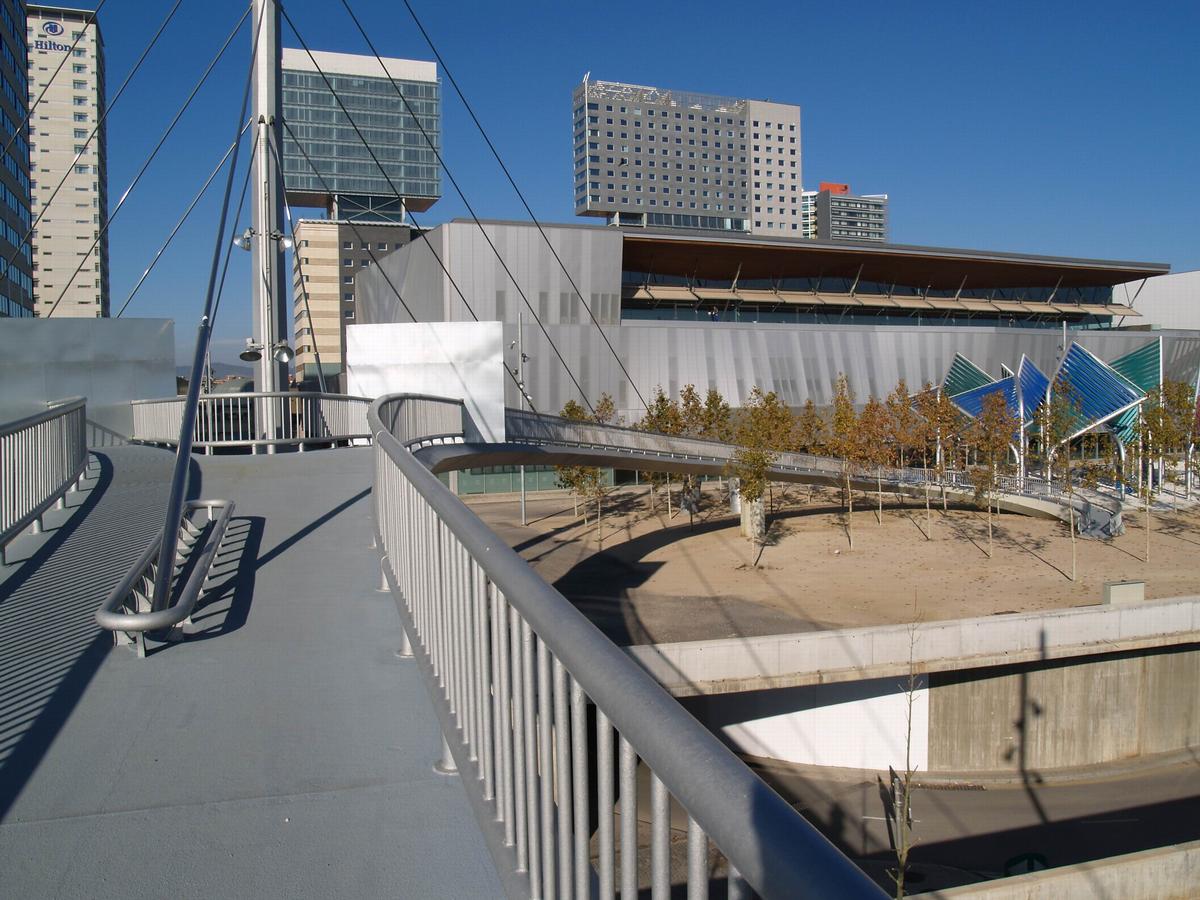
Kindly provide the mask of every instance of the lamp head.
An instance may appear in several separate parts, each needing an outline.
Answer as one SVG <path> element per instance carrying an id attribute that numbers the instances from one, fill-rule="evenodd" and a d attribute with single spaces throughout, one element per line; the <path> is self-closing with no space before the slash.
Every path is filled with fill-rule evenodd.
<path id="1" fill-rule="evenodd" d="M 245 349 L 239 355 L 240 359 L 247 362 L 257 362 L 262 358 L 261 345 L 254 343 L 253 339 L 247 337 Z"/>
<path id="2" fill-rule="evenodd" d="M 294 352 L 284 340 L 275 345 L 272 354 L 272 358 L 277 362 L 283 364 L 289 364 L 294 357 Z"/>

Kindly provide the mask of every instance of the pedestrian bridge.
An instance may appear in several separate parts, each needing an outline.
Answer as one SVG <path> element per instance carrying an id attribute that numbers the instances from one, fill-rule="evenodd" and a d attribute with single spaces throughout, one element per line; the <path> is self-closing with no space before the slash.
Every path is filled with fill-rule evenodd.
<path id="1" fill-rule="evenodd" d="M 0 584 L 0 708 L 0 863 L 15 894 L 93 896 L 278 893 L 302 896 L 632 896 L 645 887 L 655 899 L 686 885 L 688 896 L 880 896 L 878 888 L 496 536 L 435 476 L 438 471 L 484 464 L 586 464 L 701 474 L 721 472 L 732 447 L 509 411 L 505 444 L 483 444 L 459 401 L 408 395 L 382 398 L 239 398 L 237 414 L 216 398 L 196 424 L 198 449 L 244 446 L 269 453 L 199 455 L 191 459 L 186 493 L 197 513 L 183 529 L 171 577 L 152 571 L 172 479 L 172 422 L 166 409 L 136 418 L 131 444 L 86 451 L 83 428 L 45 425 L 86 411 L 79 403 L 0 431 L 4 488 L 37 480 L 3 521 L 6 560 Z M 779 480 L 837 483 L 838 461 L 784 453 L 771 472 Z M 276 403 L 276 438 L 255 434 L 255 402 Z M 170 625 L 138 617 L 188 593 L 196 592 Z M 110 648 L 124 629 L 141 638 L 146 657 Z M 1053 492 L 1029 490 L 1006 502 L 1056 505 Z M 887 472 L 888 487 L 925 491 L 913 474 Z M 855 474 L 856 486 L 876 487 L 874 472 Z M 316 453 L 274 451 L 368 443 Z M 56 459 L 48 477 L 32 460 Z M 212 516 L 216 496 L 227 499 L 222 516 Z"/>

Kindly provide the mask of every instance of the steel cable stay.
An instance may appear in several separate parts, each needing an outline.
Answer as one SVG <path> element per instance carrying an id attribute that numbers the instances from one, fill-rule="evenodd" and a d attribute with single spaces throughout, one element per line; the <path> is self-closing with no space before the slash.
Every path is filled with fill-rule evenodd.
<path id="1" fill-rule="evenodd" d="M 535 321 L 583 401 L 594 414 L 595 408 L 552 338 L 489 236 L 464 195 L 455 185 L 460 197 L 470 212 L 481 233 Z M 386 181 L 396 199 L 403 201 L 403 197 L 344 104 L 323 70 L 317 62 L 308 44 L 298 30 L 282 2 L 277 2 L 277 6 L 341 111 Z M 429 241 L 424 230 L 420 228 L 417 218 L 410 210 L 409 214 L 428 248 L 438 260 L 440 268 L 449 277 L 449 272 Z M 454 285 L 461 299 L 463 293 Z"/>
<path id="2" fill-rule="evenodd" d="M 214 324 L 218 315 L 223 294 L 223 290 L 234 245 L 231 239 L 227 244 L 225 250 L 225 257 L 214 303 L 211 319 Z M 233 226 L 232 233 L 236 235 L 247 195 L 249 182 L 253 169 L 253 165 L 248 163 L 244 176 L 237 209 L 233 218 Z M 249 153 L 249 157 L 252 161 L 258 145 L 259 136 L 256 132 L 252 141 Z"/>
<path id="3" fill-rule="evenodd" d="M 361 232 L 353 220 L 347 220 L 346 224 L 350 227 L 360 244 L 367 252 L 372 264 L 383 278 L 390 289 L 414 323 L 421 321 L 415 315 L 371 248 L 370 241 L 363 240 Z M 320 180 L 323 190 L 332 195 L 331 187 L 285 119 L 282 123 L 284 130 L 296 146 L 315 176 Z M 475 322 L 480 321 L 478 316 L 453 277 L 446 267 L 428 239 L 424 238 L 427 246 L 441 270 L 451 284 L 465 308 Z M 523 387 L 516 374 L 505 363 L 503 367 L 507 376 L 523 394 Z M 425 234 L 418 228 L 418 231 L 423 238 Z M 536 410 L 531 402 L 530 408 Z"/>
<path id="4" fill-rule="evenodd" d="M 169 600 L 191 454 L 200 389 L 201 372 L 208 351 L 214 316 L 214 291 L 221 259 L 222 244 L 225 240 L 230 201 L 241 146 L 240 131 L 247 116 L 262 24 L 262 12 L 258 21 L 252 23 L 254 34 L 241 105 L 236 121 L 233 158 L 228 169 L 208 280 L 203 311 L 199 322 L 184 409 L 182 413 L 178 444 L 154 580 L 152 607 L 154 611 L 162 610 Z M 249 5 L 237 25 L 172 123 L 172 128 L 237 31 L 250 12 Z M 263 4 L 264 13 L 269 4 Z"/>
<path id="5" fill-rule="evenodd" d="M 74 58 L 74 52 L 86 33 L 88 27 L 94 24 L 99 13 L 108 0 L 100 0 L 94 10 L 79 10 L 88 14 L 82 28 L 76 35 L 65 54 L 61 58 L 59 63 L 38 96 L 31 104 L 19 123 L 17 123 L 13 132 L 0 155 L 1 157 L 10 150 L 13 144 L 24 128 L 31 120 L 34 113 L 40 104 L 49 88 L 52 85 L 68 59 Z"/>
<path id="6" fill-rule="evenodd" d="M 643 406 L 648 409 L 648 404 L 602 327 L 542 226 L 461 89 L 408 0 L 404 0 L 405 5 L 429 47 L 497 162 L 571 287 L 578 301 L 599 333 L 615 361 Z M 347 0 L 340 0 L 378 63 L 415 123 L 473 217 L 479 227 L 479 222 L 438 149 L 421 124 L 409 101 L 386 67 L 381 56 Z"/>
<path id="7" fill-rule="evenodd" d="M 316 334 L 316 325 L 312 315 L 306 279 L 304 274 L 299 242 L 296 236 L 294 220 L 290 204 L 285 190 L 280 192 L 284 201 L 283 206 L 292 243 L 292 250 L 298 276 L 301 295 L 312 340 L 313 351 L 316 363 L 318 384 L 321 393 L 327 393 L 326 384 Z M 273 141 L 267 145 L 275 161 L 276 169 L 282 181 L 283 166 L 278 149 Z"/>
<path id="8" fill-rule="evenodd" d="M 114 220 L 203 86 L 249 15 L 250 10 L 248 6 L 238 20 L 168 125 L 109 215 L 103 227 L 98 231 L 91 244 L 45 317 L 49 318 L 57 308 L 74 282 L 74 278 L 81 272 L 91 253 L 107 233 Z"/>
<path id="9" fill-rule="evenodd" d="M 17 249 L 6 261 L 5 270 L 9 266 L 34 234 L 46 211 L 50 208 L 72 171 L 79 158 L 94 139 L 117 103 L 172 19 L 183 0 L 176 0 L 147 45 L 143 49 L 134 65 L 130 70 L 110 101 L 106 103 L 105 109 L 84 143 L 64 172 L 62 177 L 46 201 L 40 205 L 41 209 L 30 225 L 21 241 L 17 245 Z"/>
<path id="10" fill-rule="evenodd" d="M 234 151 L 234 144 L 231 144 L 204 182 L 173 227 L 164 242 L 157 250 L 114 318 L 120 318 L 140 289 L 180 229 L 193 211 Z M 252 122 L 248 119 L 237 139 L 242 139 Z"/>

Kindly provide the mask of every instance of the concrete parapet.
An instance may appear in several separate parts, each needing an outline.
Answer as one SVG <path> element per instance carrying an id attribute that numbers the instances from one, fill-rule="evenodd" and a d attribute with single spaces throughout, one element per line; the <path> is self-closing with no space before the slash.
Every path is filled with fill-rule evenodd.
<path id="1" fill-rule="evenodd" d="M 918 674 L 970 669 L 1040 660 L 1049 660 L 1200 642 L 1200 597 L 1179 597 L 1133 605 L 1104 605 L 933 622 L 789 634 L 626 647 L 628 653 L 677 696 L 694 696 L 907 675 L 911 666 Z"/>
<path id="2" fill-rule="evenodd" d="M 1143 851 L 971 885 L 921 894 L 933 900 L 1076 900 L 1090 900 L 1097 897 L 1118 897 L 1124 900 L 1183 900 L 1200 896 L 1200 840 L 1189 843 Z"/>

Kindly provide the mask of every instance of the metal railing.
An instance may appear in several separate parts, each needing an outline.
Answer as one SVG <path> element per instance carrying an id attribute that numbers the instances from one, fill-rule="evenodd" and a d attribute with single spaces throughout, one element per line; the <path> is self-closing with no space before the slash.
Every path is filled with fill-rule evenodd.
<path id="1" fill-rule="evenodd" d="M 532 412 L 506 409 L 506 441 L 536 445 L 555 445 L 630 455 L 630 466 L 636 469 L 636 458 L 669 458 L 675 461 L 697 461 L 715 464 L 729 462 L 736 449 L 735 445 L 709 440 L 639 431 L 619 426 L 583 422 Z M 850 478 L 859 485 L 881 482 L 886 486 L 945 488 L 960 493 L 974 493 L 975 489 L 970 473 L 956 470 L 941 472 L 933 468 L 850 465 Z M 1003 494 L 1057 502 L 1063 509 L 1070 503 L 1078 510 L 1088 503 L 1100 506 L 1115 517 L 1120 511 L 1120 500 L 1077 488 L 1072 492 L 1065 491 L 1059 483 L 1048 483 L 1041 478 L 998 475 L 997 488 Z M 841 461 L 835 458 L 804 453 L 779 452 L 770 468 L 773 473 L 787 473 L 841 480 L 845 475 Z"/>
<path id="2" fill-rule="evenodd" d="M 61 504 L 63 496 L 78 483 L 88 463 L 86 411 L 84 398 L 58 402 L 46 411 L 0 426 L 0 554 L 12 539 L 31 527 L 40 528 L 41 516 L 55 504 Z"/>
<path id="3" fill-rule="evenodd" d="M 253 448 L 294 445 L 303 450 L 306 444 L 326 443 L 370 438 L 367 420 L 370 399 L 345 395 L 298 392 L 203 394 L 198 400 L 193 433 L 193 446 L 208 449 L 219 447 L 249 447 Z M 146 443 L 177 444 L 185 405 L 185 397 L 133 401 L 133 439 Z M 273 423 L 274 434 L 267 434 L 261 423 Z"/>
<path id="4" fill-rule="evenodd" d="M 180 525 L 179 542 L 185 549 L 176 552 L 176 570 L 186 566 L 190 569 L 188 578 L 172 601 L 155 610 L 154 595 L 162 533 L 153 538 L 123 579 L 113 590 L 94 616 L 99 626 L 113 632 L 115 644 L 132 643 L 139 657 L 145 657 L 147 636 L 168 638 L 170 630 L 189 618 L 200 596 L 214 557 L 220 546 L 234 509 L 234 502 L 222 500 L 189 501 Z M 205 509 L 212 529 L 196 524 L 189 516 Z M 213 524 L 213 511 L 221 510 Z M 202 537 L 205 543 L 197 546 Z"/>
<path id="5" fill-rule="evenodd" d="M 729 860 L 729 897 L 748 896 L 747 884 L 764 897 L 881 897 L 879 888 L 749 769 L 475 515 L 410 451 L 431 442 L 461 441 L 465 429 L 462 403 L 428 397 L 392 396 L 376 400 L 369 413 L 375 441 L 374 514 L 386 583 L 396 596 L 404 625 L 442 720 L 446 746 L 462 776 L 510 896 L 570 898 L 636 896 L 638 888 L 637 768 L 639 759 L 649 771 L 649 868 L 652 898 L 666 898 L 671 891 L 670 798 L 686 812 L 688 897 L 706 898 L 710 876 L 710 842 Z"/>

